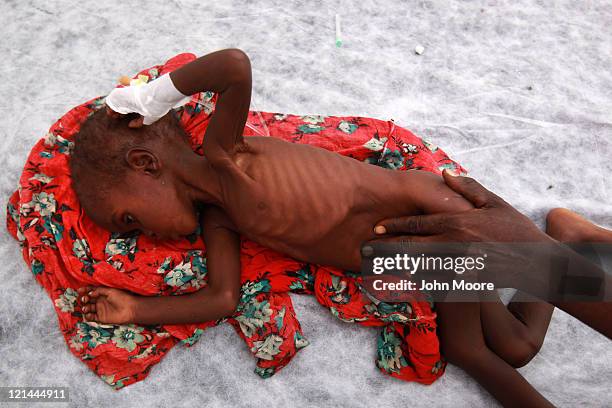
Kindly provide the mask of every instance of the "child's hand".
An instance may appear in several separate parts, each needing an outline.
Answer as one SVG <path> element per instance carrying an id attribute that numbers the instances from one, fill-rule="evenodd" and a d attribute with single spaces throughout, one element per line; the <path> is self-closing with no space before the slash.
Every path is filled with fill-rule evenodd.
<path id="1" fill-rule="evenodd" d="M 117 114 L 121 114 L 138 113 L 140 117 L 131 121 L 129 127 L 139 127 L 143 125 L 150 125 L 164 116 L 173 108 L 180 106 L 188 102 L 191 98 L 183 94 L 176 89 L 169 74 L 165 74 L 154 80 L 143 84 L 127 86 L 113 89 L 107 96 L 105 100 L 107 107 Z"/>
<path id="2" fill-rule="evenodd" d="M 128 86 L 121 88 L 116 88 L 106 97 L 105 101 L 107 113 L 109 116 L 117 118 L 117 117 L 131 113 L 139 113 L 139 117 L 130 121 L 128 126 L 132 128 L 138 128 L 143 126 L 144 122 L 144 115 L 147 114 L 146 110 L 137 97 L 138 90 L 136 86 Z M 150 123 L 152 123 L 158 118 L 151 118 Z"/>
<path id="3" fill-rule="evenodd" d="M 143 126 L 144 116 L 140 116 L 134 119 L 133 119 L 128 123 L 128 127 L 133 128 L 139 128 Z M 106 111 L 108 115 L 109 116 L 113 118 L 118 118 L 123 115 L 113 110 L 108 106 L 106 106 Z"/>
<path id="4" fill-rule="evenodd" d="M 89 286 L 76 289 L 79 294 L 78 299 L 85 320 L 111 324 L 120 324 L 135 323 L 135 313 L 136 305 L 138 301 L 136 296 L 122 290 L 108 287 L 98 287 Z"/>

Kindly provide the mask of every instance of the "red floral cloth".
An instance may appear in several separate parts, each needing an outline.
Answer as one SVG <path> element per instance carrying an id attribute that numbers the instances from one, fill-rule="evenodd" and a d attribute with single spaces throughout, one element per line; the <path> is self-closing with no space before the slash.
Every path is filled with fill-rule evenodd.
<path id="1" fill-rule="evenodd" d="M 19 241 L 25 260 L 38 283 L 42 285 L 54 303 L 60 327 L 70 351 L 110 385 L 117 389 L 144 379 L 152 368 L 178 341 L 191 346 L 205 329 L 225 321 L 232 325 L 257 359 L 256 373 L 267 378 L 288 363 L 298 350 L 307 345 L 292 305 L 288 292 L 311 294 L 336 316 L 344 321 L 382 327 L 377 344 L 377 364 L 382 371 L 400 379 L 430 384 L 443 373 L 445 365 L 440 355 L 434 313 L 428 303 L 384 303 L 370 297 L 359 285 L 357 277 L 334 268 L 302 263 L 246 240 L 242 240 L 242 296 L 236 315 L 221 321 L 187 325 L 103 325 L 84 321 L 75 308 L 78 288 L 85 285 L 103 285 L 125 289 L 144 295 L 178 295 L 196 290 L 206 284 L 206 257 L 204 244 L 197 234 L 182 240 L 156 245 L 148 236 L 111 234 L 94 224 L 83 212 L 71 187 L 68 162 L 73 144 L 72 138 L 90 112 L 103 106 L 103 96 L 78 106 L 66 113 L 32 149 L 20 179 L 19 188 L 10 198 L 7 210 L 8 231 Z M 390 121 L 359 117 L 328 117 L 317 115 L 302 116 L 251 111 L 245 129 L 245 136 L 263 135 L 281 138 L 294 143 L 308 143 L 381 166 L 399 170 L 419 168 L 434 172 L 447 168 L 464 171 L 440 150 Z M 200 154 L 203 137 L 218 96 L 209 91 L 192 96 L 191 102 L 174 112 L 190 136 L 194 150 Z M 173 57 L 164 64 L 140 71 L 152 80 L 194 59 L 195 55 L 186 53 Z"/>

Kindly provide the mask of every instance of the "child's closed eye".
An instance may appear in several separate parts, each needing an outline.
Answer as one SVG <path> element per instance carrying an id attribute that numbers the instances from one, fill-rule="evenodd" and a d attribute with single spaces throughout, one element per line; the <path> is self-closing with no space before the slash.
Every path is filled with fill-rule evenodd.
<path id="1" fill-rule="evenodd" d="M 125 213 L 122 219 L 125 225 L 131 225 L 135 223 L 136 223 L 136 219 L 130 214 Z"/>

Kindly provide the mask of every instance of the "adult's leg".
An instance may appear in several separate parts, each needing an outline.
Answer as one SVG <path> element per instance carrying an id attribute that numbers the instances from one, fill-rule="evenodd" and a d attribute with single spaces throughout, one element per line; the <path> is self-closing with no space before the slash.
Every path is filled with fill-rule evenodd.
<path id="1" fill-rule="evenodd" d="M 574 212 L 563 208 L 555 208 L 548 213 L 546 230 L 547 234 L 561 242 L 568 243 L 590 242 L 594 243 L 598 242 L 603 243 L 612 243 L 612 231 L 596 225 Z"/>
<path id="2" fill-rule="evenodd" d="M 526 294 L 518 293 L 506 309 L 496 294 L 489 294 L 487 300 L 481 304 L 481 313 L 484 336 L 489 347 L 497 354 L 514 367 L 519 367 L 528 363 L 537 353 L 541 347 L 554 309 L 552 305 L 535 299 Z M 550 211 L 547 217 L 546 233 L 558 241 L 567 243 L 578 242 L 612 242 L 612 231 L 599 227 L 577 214 L 567 209 L 558 208 Z"/>
<path id="3" fill-rule="evenodd" d="M 596 243 L 612 243 L 612 231 L 596 225 L 574 212 L 563 208 L 556 208 L 548 212 L 546 232 L 551 236 L 559 241 L 566 243 L 579 243 L 583 242 Z M 577 302 L 560 302 L 556 305 L 572 315 L 579 316 L 586 322 L 591 322 L 591 327 L 596 328 L 599 332 L 612 339 L 612 323 L 610 323 L 610 302 L 593 303 Z"/>

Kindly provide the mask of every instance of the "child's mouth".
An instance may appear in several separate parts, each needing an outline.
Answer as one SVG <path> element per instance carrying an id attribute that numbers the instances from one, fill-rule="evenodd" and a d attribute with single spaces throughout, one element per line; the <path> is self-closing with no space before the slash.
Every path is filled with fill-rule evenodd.
<path id="1" fill-rule="evenodd" d="M 156 233 L 152 231 L 146 230 L 141 231 L 147 236 L 153 239 L 161 241 L 170 240 L 175 240 L 179 237 L 175 234 L 168 234 Z"/>
<path id="2" fill-rule="evenodd" d="M 173 234 L 175 233 L 169 234 L 161 234 L 151 232 L 147 233 L 146 234 L 146 235 L 156 240 L 161 241 L 170 241 L 168 240 L 174 241 L 178 240 L 182 237 L 178 234 Z"/>

